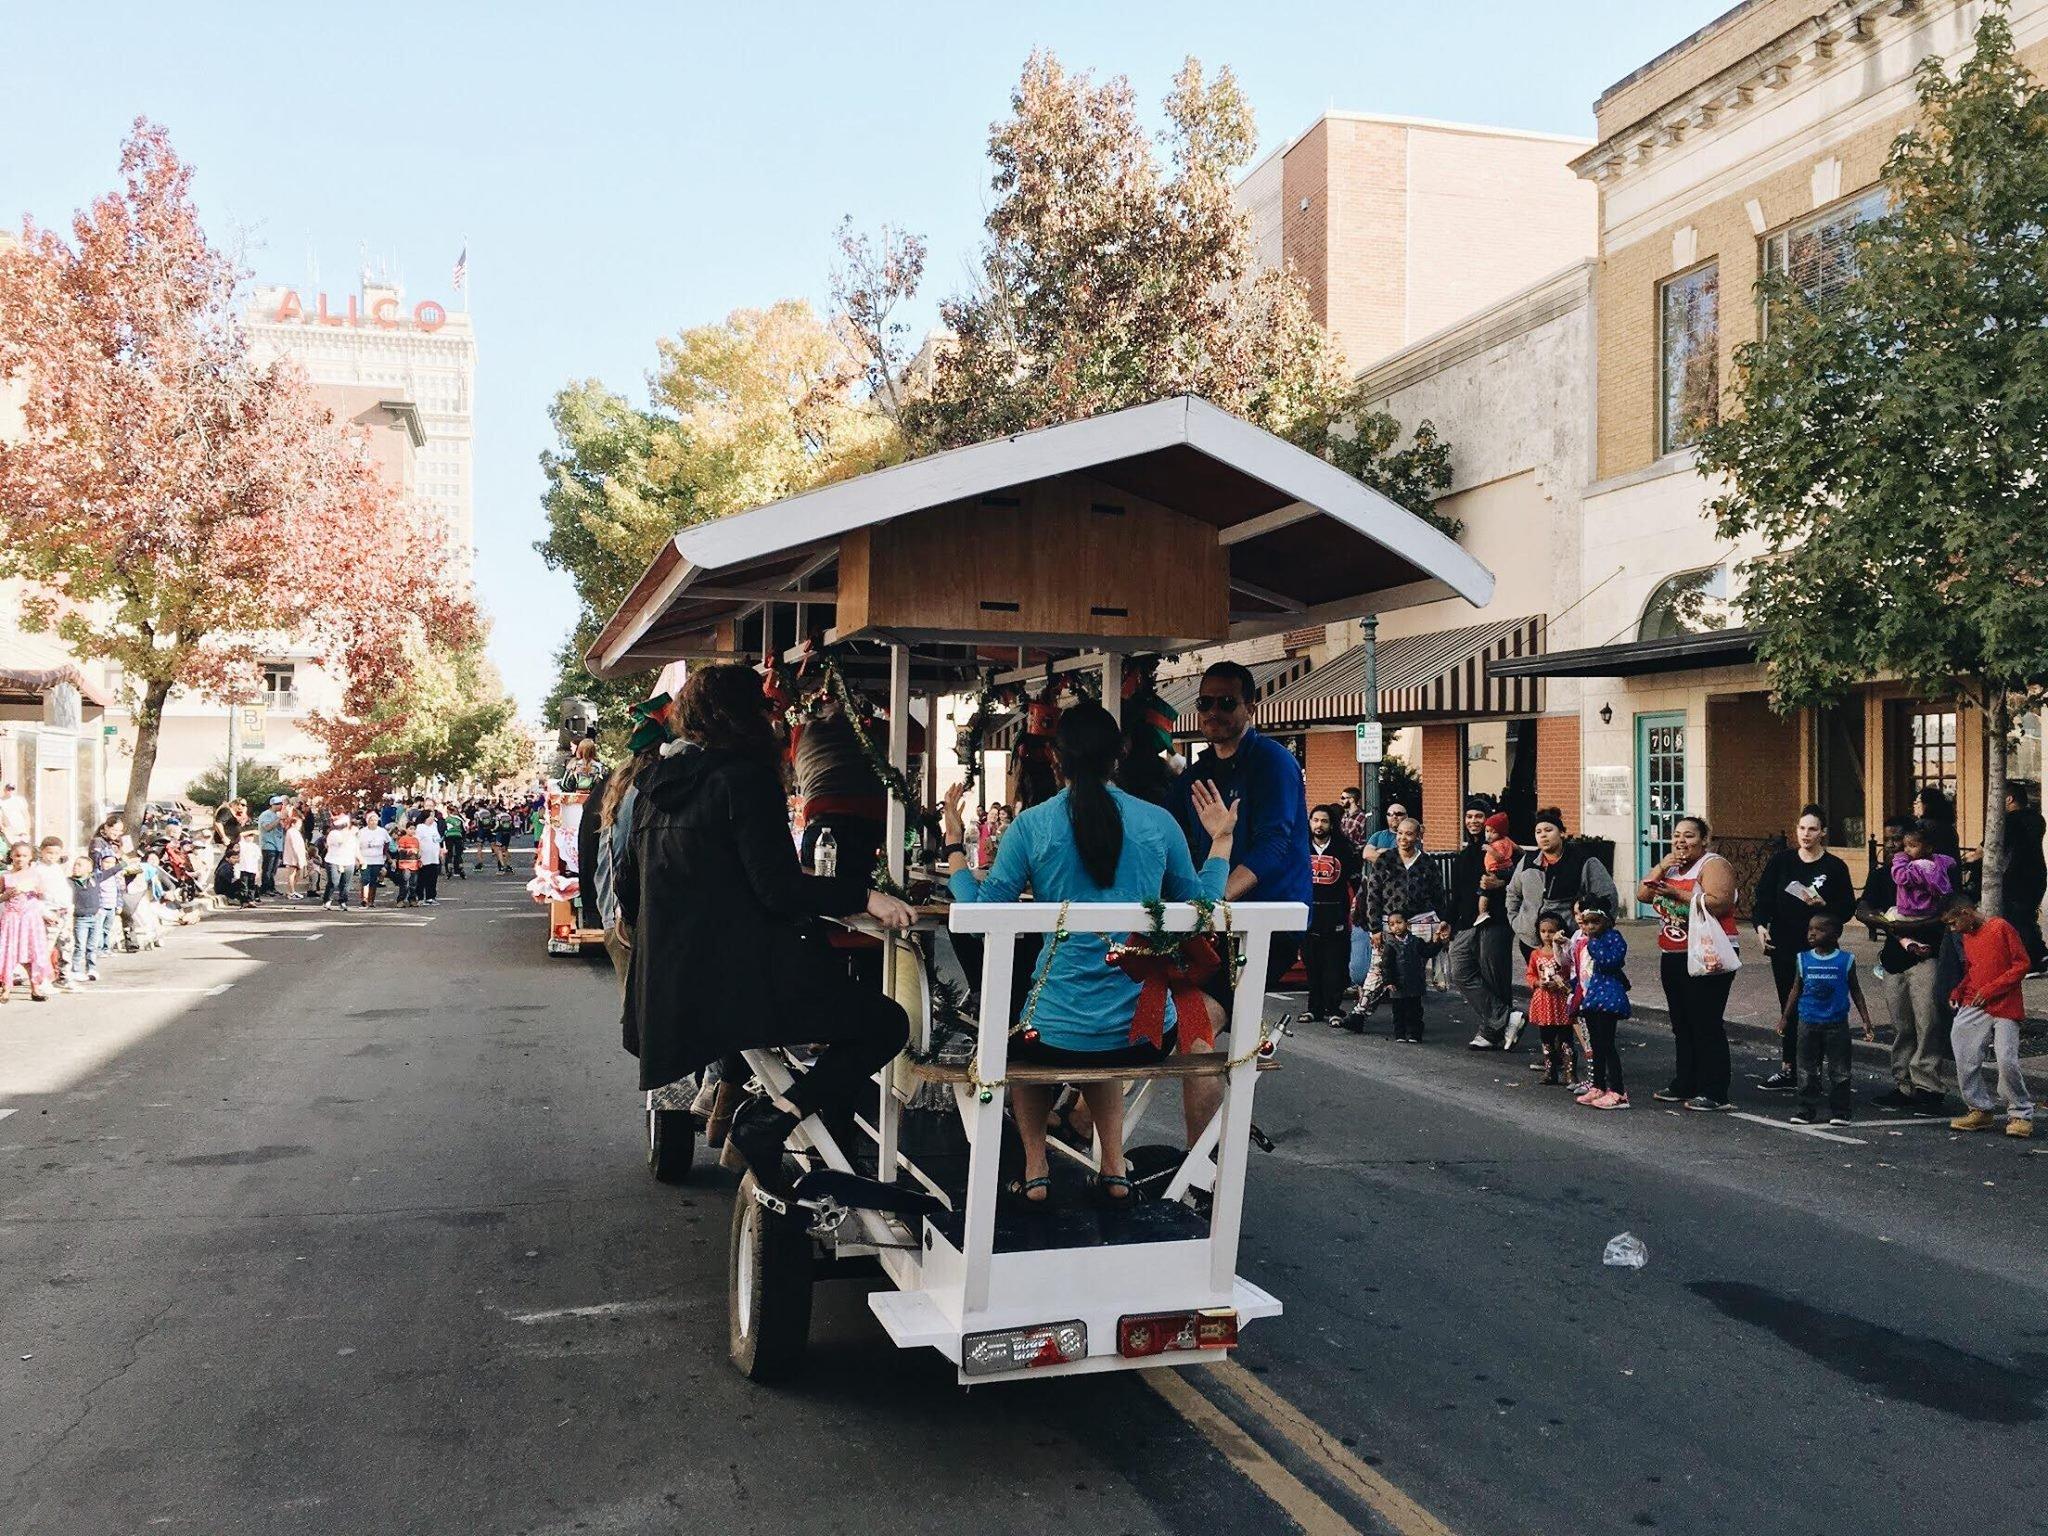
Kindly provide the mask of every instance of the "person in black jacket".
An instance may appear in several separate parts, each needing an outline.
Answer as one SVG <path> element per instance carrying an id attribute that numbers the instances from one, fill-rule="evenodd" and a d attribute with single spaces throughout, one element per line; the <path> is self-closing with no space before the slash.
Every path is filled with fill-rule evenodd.
<path id="1" fill-rule="evenodd" d="M 1468 1048 L 1475 1050 L 1508 1049 L 1514 1044 L 1509 1032 L 1513 979 L 1513 932 L 1507 921 L 1478 923 L 1481 891 L 1504 903 L 1507 880 L 1486 872 L 1484 822 L 1495 810 L 1494 801 L 1483 795 L 1468 796 L 1464 809 L 1464 842 L 1455 859 L 1449 902 L 1452 927 L 1449 952 L 1450 982 L 1480 1021 Z"/>
<path id="2" fill-rule="evenodd" d="M 2048 944 L 2044 944 L 2040 920 L 2043 897 L 2048 894 L 2048 860 L 2044 860 L 2044 817 L 2031 803 L 2028 786 L 2016 783 L 2009 785 L 2005 798 L 2006 812 L 2002 877 L 2001 915 L 2017 929 L 2030 959 L 2030 974 L 2040 974 L 2048 963 Z"/>
<path id="3" fill-rule="evenodd" d="M 1357 879 L 1362 857 L 1338 827 L 1338 812 L 1331 806 L 1319 806 L 1311 810 L 1308 818 L 1311 895 L 1309 923 L 1303 938 L 1302 957 L 1308 980 L 1308 1015 L 1335 1025 L 1341 1023 L 1350 951 L 1349 922 L 1353 882 Z"/>
<path id="4" fill-rule="evenodd" d="M 627 971 L 623 1027 L 625 1049 L 639 1057 L 642 1089 L 661 1088 L 738 1051 L 776 1044 L 823 1043 L 815 1064 L 783 1097 L 752 1100 L 736 1115 L 729 1138 L 764 1189 L 786 1194 L 783 1153 L 788 1134 L 805 1116 L 847 1111 L 859 1100 L 872 1073 L 900 1052 L 909 1034 L 906 1014 L 893 1000 L 852 980 L 811 920 L 865 911 L 892 929 L 909 927 L 913 909 L 893 897 L 867 890 L 866 876 L 810 876 L 801 871 L 789 830 L 772 729 L 758 676 L 744 665 L 718 665 L 696 672 L 683 690 L 677 721 L 684 746 L 642 778 L 631 839 L 617 877 L 621 916 L 636 934 Z"/>
<path id="5" fill-rule="evenodd" d="M 1843 925 L 1856 909 L 1856 892 L 1845 862 L 1826 850 L 1826 819 L 1819 804 L 1805 805 L 1795 829 L 1795 845 L 1775 852 L 1761 874 L 1752 899 L 1752 919 L 1770 960 L 1781 1015 L 1798 978 L 1799 955 L 1810 947 L 1809 926 L 1811 916 L 1825 912 Z M 1767 1091 L 1789 1091 L 1797 1087 L 1796 1030 L 1782 1030 L 1782 1068 L 1761 1084 Z"/>

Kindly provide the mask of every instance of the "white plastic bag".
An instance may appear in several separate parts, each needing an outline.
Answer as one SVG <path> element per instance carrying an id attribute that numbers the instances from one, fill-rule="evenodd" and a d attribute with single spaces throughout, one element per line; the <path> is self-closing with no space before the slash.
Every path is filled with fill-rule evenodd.
<path id="1" fill-rule="evenodd" d="M 1647 1265 L 1648 1253 L 1646 1245 L 1631 1233 L 1626 1231 L 1608 1240 L 1603 1253 L 1603 1266 L 1639 1269 Z"/>
<path id="2" fill-rule="evenodd" d="M 1702 976 L 1732 973 L 1740 968 L 1741 961 L 1733 938 L 1724 931 L 1719 920 L 1708 909 L 1701 884 L 1696 884 L 1692 893 L 1687 942 L 1687 970 L 1690 975 Z"/>

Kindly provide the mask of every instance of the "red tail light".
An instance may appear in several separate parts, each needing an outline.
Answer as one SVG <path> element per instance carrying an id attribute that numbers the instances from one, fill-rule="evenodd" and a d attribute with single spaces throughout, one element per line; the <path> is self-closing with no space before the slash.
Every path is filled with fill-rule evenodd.
<path id="1" fill-rule="evenodd" d="M 574 934 L 575 930 L 572 924 L 565 923 L 555 925 L 553 932 L 557 938 L 569 938 Z"/>
<path id="2" fill-rule="evenodd" d="M 1124 1358 L 1139 1358 L 1170 1352 L 1234 1348 L 1237 1342 L 1238 1318 L 1234 1308 L 1222 1308 L 1123 1316 L 1118 1322 L 1118 1351 Z"/>

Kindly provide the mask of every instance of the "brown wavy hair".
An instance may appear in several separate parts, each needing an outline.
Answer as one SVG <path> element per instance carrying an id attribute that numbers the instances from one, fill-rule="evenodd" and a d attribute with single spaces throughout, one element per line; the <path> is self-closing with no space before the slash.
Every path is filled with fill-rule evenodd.
<path id="1" fill-rule="evenodd" d="M 682 736 L 704 748 L 772 756 L 778 748 L 768 716 L 768 702 L 763 693 L 760 676 L 748 665 L 730 663 L 709 666 L 692 674 L 686 682 L 678 706 L 677 726 Z"/>

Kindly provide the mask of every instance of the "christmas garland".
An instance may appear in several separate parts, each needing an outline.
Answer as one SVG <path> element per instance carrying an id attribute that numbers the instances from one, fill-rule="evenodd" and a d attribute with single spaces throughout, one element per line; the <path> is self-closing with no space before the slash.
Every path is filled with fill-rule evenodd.
<path id="1" fill-rule="evenodd" d="M 983 768 L 983 749 L 988 729 L 996 711 L 997 693 L 994 681 L 995 670 L 991 667 L 984 672 L 974 710 L 962 727 L 956 748 L 956 757 L 965 770 L 961 783 L 962 792 L 971 791 L 978 781 Z"/>
<path id="2" fill-rule="evenodd" d="M 833 652 L 827 649 L 820 657 L 826 685 L 839 702 L 850 724 L 867 765 L 895 801 L 915 816 L 921 808 L 904 773 L 892 765 L 868 729 L 877 715 L 870 701 L 847 681 Z M 908 730 L 908 722 L 895 722 L 895 728 Z"/>

